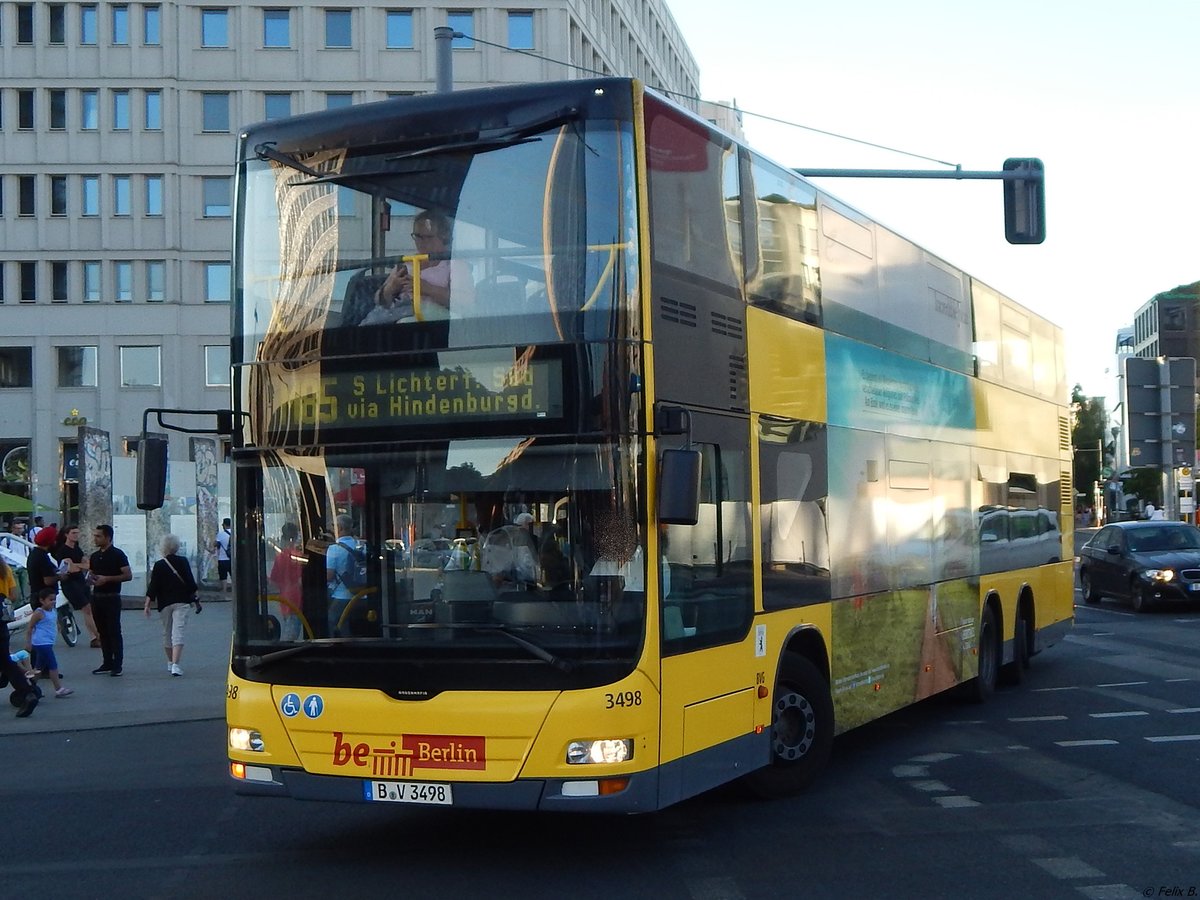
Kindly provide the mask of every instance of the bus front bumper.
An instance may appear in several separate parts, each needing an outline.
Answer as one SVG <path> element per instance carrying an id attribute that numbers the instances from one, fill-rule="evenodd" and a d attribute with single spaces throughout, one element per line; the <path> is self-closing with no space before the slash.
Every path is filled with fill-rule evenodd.
<path id="1" fill-rule="evenodd" d="M 596 782 L 586 780 L 522 779 L 506 783 L 457 782 L 452 784 L 452 806 L 458 808 L 607 813 L 637 813 L 659 809 L 658 771 L 652 770 L 626 776 L 628 785 L 616 793 L 601 794 L 591 788 Z M 270 766 L 249 766 L 246 777 L 231 777 L 238 794 L 324 801 L 358 803 L 368 802 L 369 782 L 360 778 L 312 774 L 299 769 Z"/>

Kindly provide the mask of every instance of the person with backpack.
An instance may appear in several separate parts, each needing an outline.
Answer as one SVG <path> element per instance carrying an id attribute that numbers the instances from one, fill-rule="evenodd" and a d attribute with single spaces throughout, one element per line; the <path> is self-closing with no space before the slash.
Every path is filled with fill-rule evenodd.
<path id="1" fill-rule="evenodd" d="M 343 620 L 344 615 L 357 591 L 365 586 L 366 552 L 355 533 L 353 518 L 347 514 L 339 514 L 335 519 L 336 541 L 328 546 L 326 553 L 326 576 L 329 589 L 328 620 L 328 633 L 330 637 L 350 635 L 349 622 Z"/>

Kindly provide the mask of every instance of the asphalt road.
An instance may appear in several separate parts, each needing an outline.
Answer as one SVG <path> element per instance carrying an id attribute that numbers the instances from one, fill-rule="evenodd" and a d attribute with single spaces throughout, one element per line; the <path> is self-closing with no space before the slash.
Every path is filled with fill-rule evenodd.
<path id="1" fill-rule="evenodd" d="M 9 818 L 9 853 L 0 870 L 4 897 L 226 898 L 321 897 L 648 897 L 699 900 L 810 897 L 1098 898 L 1200 896 L 1200 656 L 1200 610 L 1141 615 L 1107 602 L 1097 607 L 1077 607 L 1078 624 L 1067 640 L 1037 657 L 1025 686 L 1001 691 L 982 707 L 940 697 L 838 738 L 831 768 L 814 789 L 801 797 L 769 803 L 752 801 L 730 786 L 652 816 L 603 818 L 301 803 L 235 796 L 224 775 L 223 728 L 219 719 L 14 734 L 7 719 L 0 726 L 0 746 L 11 767 L 0 789 L 0 807 Z"/>

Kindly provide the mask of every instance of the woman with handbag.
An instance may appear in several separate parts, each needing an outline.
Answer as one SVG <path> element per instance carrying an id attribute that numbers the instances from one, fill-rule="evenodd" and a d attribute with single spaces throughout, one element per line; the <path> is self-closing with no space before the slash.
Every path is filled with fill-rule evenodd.
<path id="1" fill-rule="evenodd" d="M 156 603 L 162 619 L 164 632 L 164 648 L 167 660 L 167 672 L 173 676 L 182 676 L 182 670 L 179 665 L 184 643 L 184 629 L 192 606 L 198 607 L 197 586 L 188 560 L 178 554 L 180 543 L 178 536 L 167 534 L 161 540 L 159 546 L 160 559 L 153 566 L 147 589 L 144 609 L 145 615 L 149 618 L 152 603 Z"/>

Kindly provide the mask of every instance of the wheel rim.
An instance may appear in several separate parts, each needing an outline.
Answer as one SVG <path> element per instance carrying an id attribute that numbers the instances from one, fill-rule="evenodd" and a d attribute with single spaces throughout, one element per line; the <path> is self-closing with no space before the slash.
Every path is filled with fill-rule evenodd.
<path id="1" fill-rule="evenodd" d="M 773 752 L 777 760 L 787 763 L 796 762 L 805 756 L 813 745 L 816 733 L 816 716 L 812 706 L 804 696 L 788 690 L 776 700 L 774 721 L 772 727 L 772 744 Z"/>

